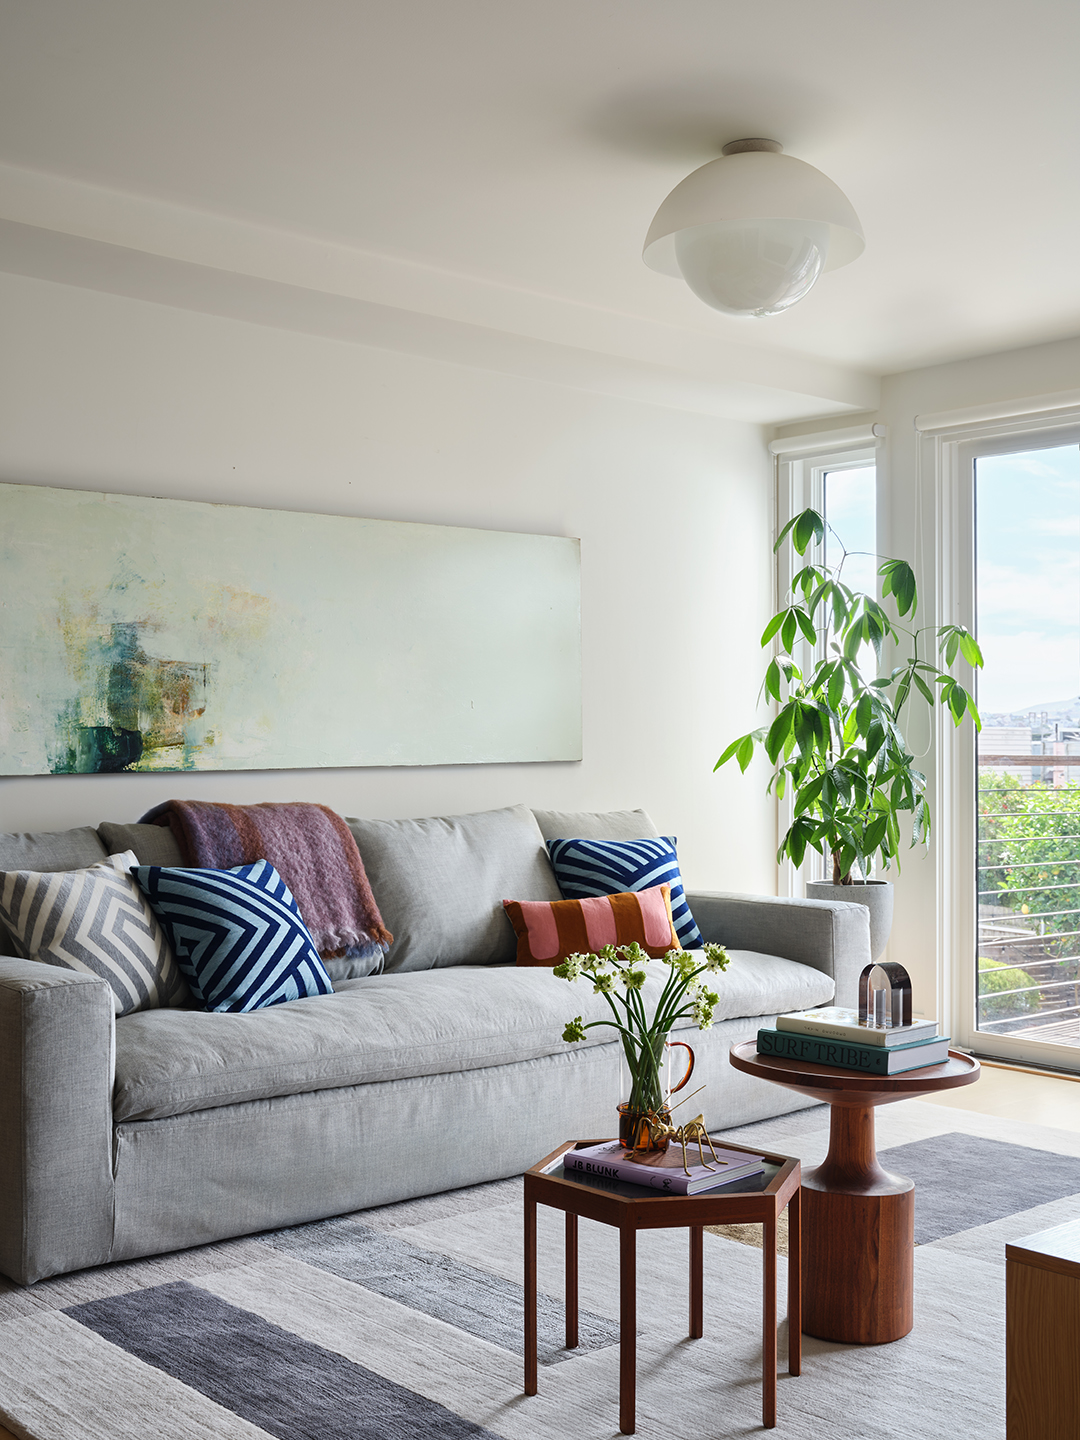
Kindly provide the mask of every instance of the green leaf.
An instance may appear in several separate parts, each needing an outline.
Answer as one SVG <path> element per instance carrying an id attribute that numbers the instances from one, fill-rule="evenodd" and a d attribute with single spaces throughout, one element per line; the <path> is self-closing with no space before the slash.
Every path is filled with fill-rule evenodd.
<path id="1" fill-rule="evenodd" d="M 794 801 L 796 813 L 801 813 L 806 811 L 814 804 L 821 792 L 824 776 L 819 775 L 810 781 L 797 792 Z"/>
<path id="2" fill-rule="evenodd" d="M 796 608 L 794 612 L 798 625 L 804 636 L 811 645 L 816 645 L 818 637 L 816 630 L 808 614 L 801 608 Z"/>
<path id="3" fill-rule="evenodd" d="M 739 742 L 736 755 L 742 774 L 745 772 L 753 757 L 754 749 L 754 738 L 753 734 L 748 734 Z"/>
<path id="4" fill-rule="evenodd" d="M 878 573 L 883 577 L 882 592 L 883 596 L 893 594 L 896 603 L 898 613 L 902 618 L 910 612 L 913 616 L 917 607 L 917 593 L 914 573 L 909 564 L 902 560 L 888 560 L 880 567 Z"/>
<path id="5" fill-rule="evenodd" d="M 869 858 L 876 852 L 885 836 L 887 829 L 887 816 L 879 815 L 876 819 L 872 820 L 867 827 L 864 836 L 865 855 Z"/>
<path id="6" fill-rule="evenodd" d="M 859 734 L 866 737 L 874 717 L 872 697 L 867 693 L 863 693 L 856 706 L 856 723 Z"/>
<path id="7" fill-rule="evenodd" d="M 778 552 L 785 538 L 795 525 L 798 517 L 794 517 L 785 524 L 780 532 L 774 545 L 774 553 Z"/>
<path id="8" fill-rule="evenodd" d="M 838 582 L 834 582 L 832 589 L 833 627 L 838 633 L 842 630 L 850 612 L 850 592 Z"/>
<path id="9" fill-rule="evenodd" d="M 780 862 L 786 853 L 796 867 L 802 865 L 807 847 L 816 841 L 816 826 L 808 817 L 800 817 L 794 821 L 781 843 L 777 857 Z"/>
<path id="10" fill-rule="evenodd" d="M 792 577 L 791 588 L 792 594 L 800 590 L 805 600 L 814 591 L 815 587 L 819 587 L 827 578 L 818 568 L 812 565 L 806 565 Z"/>
<path id="11" fill-rule="evenodd" d="M 765 742 L 766 752 L 771 762 L 775 764 L 784 745 L 791 732 L 795 717 L 796 702 L 789 702 L 779 713 L 769 729 Z"/>
<path id="12" fill-rule="evenodd" d="M 922 677 L 913 671 L 912 674 L 912 679 L 919 691 L 931 706 L 934 704 L 934 697 L 932 692 L 926 684 Z"/>
<path id="13" fill-rule="evenodd" d="M 961 653 L 966 661 L 974 668 L 981 668 L 984 662 L 981 650 L 974 637 L 967 631 L 962 629 L 959 640 Z"/>
<path id="14" fill-rule="evenodd" d="M 829 676 L 827 684 L 827 700 L 831 709 L 838 710 L 843 698 L 845 690 L 845 674 L 843 668 L 838 665 L 834 665 L 832 672 Z"/>
<path id="15" fill-rule="evenodd" d="M 852 867 L 858 857 L 854 846 L 848 842 L 839 846 L 839 867 L 842 879 L 849 875 Z"/>
<path id="16" fill-rule="evenodd" d="M 792 653 L 797 627 L 794 611 L 790 608 L 784 618 L 781 628 L 781 643 L 783 648 L 788 654 Z"/>
<path id="17" fill-rule="evenodd" d="M 782 625 L 787 614 L 786 609 L 773 616 L 766 627 L 762 634 L 761 643 L 762 649 L 773 638 Z"/>
<path id="18" fill-rule="evenodd" d="M 823 518 L 813 508 L 809 508 L 796 517 L 793 527 L 792 540 L 795 549 L 800 555 L 804 553 L 811 540 L 815 539 L 819 544 L 824 538 L 825 528 Z"/>
<path id="19" fill-rule="evenodd" d="M 955 726 L 959 726 L 967 712 L 969 694 L 958 682 L 954 682 L 948 692 L 943 692 L 942 698 L 948 695 L 948 705 L 953 717 Z"/>
<path id="20" fill-rule="evenodd" d="M 775 657 L 767 668 L 764 683 L 764 687 L 767 695 L 776 700 L 780 700 L 781 669 Z"/>
<path id="21" fill-rule="evenodd" d="M 810 596 L 807 602 L 808 611 L 812 618 L 821 603 L 827 600 L 832 590 L 832 582 L 825 579 Z"/>

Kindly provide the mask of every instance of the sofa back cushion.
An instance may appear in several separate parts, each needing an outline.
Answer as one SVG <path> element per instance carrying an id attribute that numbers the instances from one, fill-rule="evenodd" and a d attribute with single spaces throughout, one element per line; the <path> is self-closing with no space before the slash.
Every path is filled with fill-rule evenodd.
<path id="1" fill-rule="evenodd" d="M 109 854 L 130 850 L 136 854 L 139 865 L 148 866 L 180 867 L 185 864 L 178 844 L 170 828 L 166 826 L 134 823 L 128 824 L 105 822 L 99 826 L 97 833 Z"/>
<path id="2" fill-rule="evenodd" d="M 542 810 L 532 811 L 545 841 L 571 837 L 595 840 L 634 840 L 659 837 L 659 832 L 647 812 L 641 809 L 603 812 L 569 812 Z"/>
<path id="3" fill-rule="evenodd" d="M 528 807 L 522 806 L 457 816 L 399 820 L 346 819 L 356 839 L 372 891 L 386 925 L 395 937 L 384 967 L 387 972 L 424 970 L 451 965 L 514 963 L 516 947 L 514 931 L 502 912 L 504 897 L 553 902 L 561 898 L 540 830 Z"/>
<path id="4" fill-rule="evenodd" d="M 129 872 L 136 858 L 130 850 L 84 868 L 52 872 L 0 871 L 0 914 L 28 959 L 97 976 L 112 989 L 115 1015 L 123 1016 L 138 1010 L 184 1004 L 191 998 L 168 940 Z"/>
<path id="5" fill-rule="evenodd" d="M 110 851 L 105 848 L 92 827 L 78 827 L 60 832 L 31 832 L 0 834 L 0 872 L 15 871 L 32 871 L 40 873 L 51 873 L 88 867 L 107 859 Z M 0 953 L 27 959 L 25 950 L 0 919 Z"/>

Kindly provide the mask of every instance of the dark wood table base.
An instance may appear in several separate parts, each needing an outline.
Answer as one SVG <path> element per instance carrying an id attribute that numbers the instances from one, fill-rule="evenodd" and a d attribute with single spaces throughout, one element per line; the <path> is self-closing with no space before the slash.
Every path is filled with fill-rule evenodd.
<path id="1" fill-rule="evenodd" d="M 831 1105 L 829 1151 L 823 1163 L 802 1177 L 805 1202 L 803 1259 L 803 1331 L 816 1337 L 841 1343 L 882 1344 L 904 1337 L 913 1327 L 914 1255 L 914 1184 L 907 1178 L 887 1172 L 878 1162 L 875 1146 L 875 1106 L 977 1081 L 980 1065 L 971 1057 L 951 1051 L 948 1062 L 890 1076 L 869 1075 L 846 1069 L 757 1054 L 754 1041 L 733 1046 L 729 1058 L 733 1067 L 827 1102 Z"/>
<path id="2" fill-rule="evenodd" d="M 572 1145 L 565 1145 L 525 1175 L 525 1395 L 537 1394 L 537 1203 L 564 1209 L 565 1295 L 565 1345 L 572 1350 L 578 1343 L 578 1215 L 584 1215 L 620 1229 L 620 1367 L 619 1421 L 621 1434 L 633 1434 L 636 1426 L 636 1241 L 638 1229 L 686 1227 L 689 1233 L 689 1337 L 696 1340 L 704 1335 L 703 1228 L 711 1224 L 759 1222 L 763 1224 L 763 1426 L 770 1429 L 776 1426 L 777 1315 L 776 1233 L 779 1213 L 787 1206 L 789 1221 L 788 1294 L 789 1338 L 788 1372 L 795 1377 L 801 1373 L 801 1306 L 802 1286 L 799 1163 L 785 1157 L 769 1156 L 781 1168 L 766 1188 L 758 1191 L 718 1190 L 689 1197 L 656 1194 L 634 1187 L 568 1179 L 559 1166 L 555 1175 L 543 1171 Z"/>
<path id="3" fill-rule="evenodd" d="M 883 1170 L 875 1156 L 873 1107 L 832 1106 L 829 1153 L 823 1164 L 803 1177 L 806 1234 L 815 1240 L 804 1248 L 802 1260 L 804 1292 L 803 1332 L 837 1342 L 868 1344 L 889 1342 L 908 1334 L 913 1324 L 914 1185 L 909 1179 Z"/>

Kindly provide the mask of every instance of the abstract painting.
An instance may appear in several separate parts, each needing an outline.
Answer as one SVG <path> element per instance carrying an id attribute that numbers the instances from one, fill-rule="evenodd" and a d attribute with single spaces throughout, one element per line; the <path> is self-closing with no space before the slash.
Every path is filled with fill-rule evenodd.
<path id="1" fill-rule="evenodd" d="M 579 543 L 571 539 L 0 483 L 0 775 L 576 760 L 581 758 Z"/>

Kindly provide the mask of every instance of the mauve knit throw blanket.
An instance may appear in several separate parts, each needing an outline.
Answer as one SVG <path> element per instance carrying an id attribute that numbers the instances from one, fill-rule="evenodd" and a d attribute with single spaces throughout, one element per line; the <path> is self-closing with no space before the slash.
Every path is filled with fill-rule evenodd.
<path id="1" fill-rule="evenodd" d="M 274 865 L 290 889 L 321 957 L 329 958 L 350 952 L 370 955 L 375 945 L 385 953 L 394 938 L 383 924 L 354 837 L 343 819 L 326 806 L 310 803 L 267 803 L 248 806 L 206 802 L 173 800 L 153 808 L 139 821 L 171 828 L 187 865 L 202 868 L 227 869 L 265 859 Z"/>

